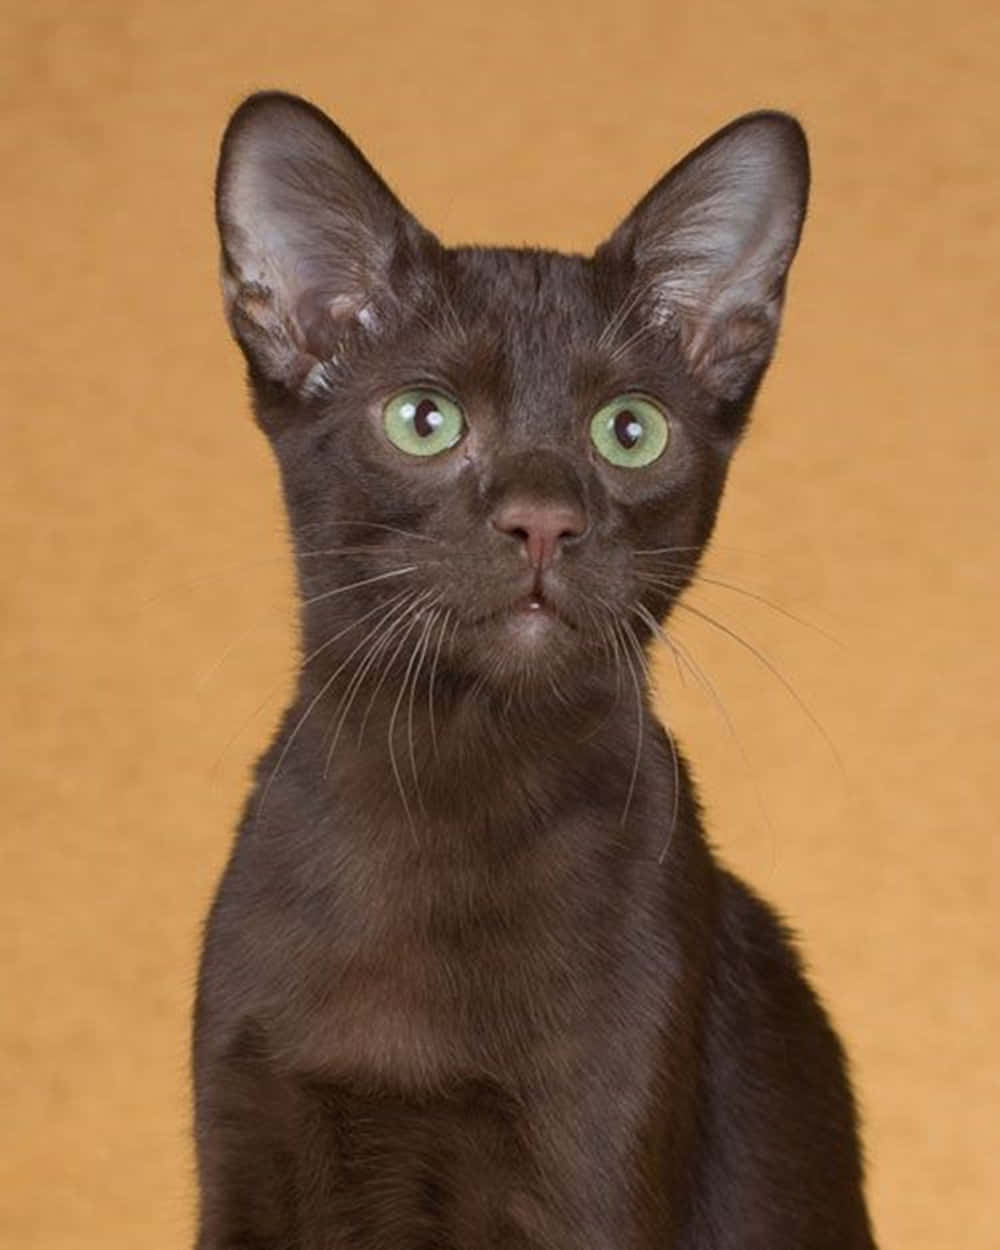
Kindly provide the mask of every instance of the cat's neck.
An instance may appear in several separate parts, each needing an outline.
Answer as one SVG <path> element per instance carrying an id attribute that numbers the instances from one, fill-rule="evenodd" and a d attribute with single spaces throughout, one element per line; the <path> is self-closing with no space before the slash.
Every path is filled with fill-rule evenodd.
<path id="1" fill-rule="evenodd" d="M 294 732 L 293 752 L 322 782 L 333 803 L 351 810 L 367 824 L 480 828 L 487 837 L 517 839 L 558 819 L 561 813 L 586 807 L 611 826 L 627 817 L 629 806 L 638 800 L 657 730 L 649 712 L 645 693 L 596 676 L 553 687 L 546 683 L 518 692 L 450 679 L 440 678 L 432 702 L 426 688 L 388 687 L 364 691 L 333 718 L 309 685 L 302 688 L 283 735 L 286 745 Z"/>

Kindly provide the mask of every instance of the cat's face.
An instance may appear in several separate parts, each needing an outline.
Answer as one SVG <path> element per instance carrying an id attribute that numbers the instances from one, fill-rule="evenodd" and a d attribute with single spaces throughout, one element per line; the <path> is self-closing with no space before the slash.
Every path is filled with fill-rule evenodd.
<path id="1" fill-rule="evenodd" d="M 339 131 L 307 104 L 270 94 L 248 100 L 232 121 L 223 146 L 218 199 L 228 317 L 249 361 L 258 417 L 272 439 L 282 468 L 304 599 L 307 650 L 350 677 L 373 655 L 369 673 L 439 667 L 451 675 L 508 687 L 558 675 L 560 685 L 637 666 L 637 650 L 688 580 L 711 531 L 731 451 L 774 344 L 785 278 L 801 228 L 807 181 L 805 149 L 797 124 L 777 114 L 757 115 L 727 128 L 661 181 L 592 259 L 527 250 L 445 249 L 408 214 Z"/>

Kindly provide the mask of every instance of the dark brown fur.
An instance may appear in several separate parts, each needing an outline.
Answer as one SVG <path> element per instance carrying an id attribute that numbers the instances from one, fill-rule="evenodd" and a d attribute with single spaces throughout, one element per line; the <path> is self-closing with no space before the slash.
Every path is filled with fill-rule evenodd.
<path id="1" fill-rule="evenodd" d="M 853 1105 L 840 1046 L 774 913 L 712 859 L 683 759 L 647 708 L 640 650 L 691 578 L 711 531 L 731 454 L 774 344 L 785 279 L 804 213 L 808 161 L 798 125 L 779 114 L 754 115 L 722 131 L 660 182 L 592 260 L 529 250 L 443 249 L 397 202 L 345 137 L 310 105 L 274 93 L 252 98 L 236 113 L 223 145 L 218 199 L 228 316 L 249 361 L 256 411 L 280 464 L 303 596 L 304 663 L 295 700 L 263 760 L 207 926 L 195 1024 L 196 1129 L 201 1187 L 199 1250 L 870 1250 Z M 661 460 L 640 471 L 607 465 L 589 444 L 589 417 L 614 394 L 648 394 L 670 414 L 671 441 Z M 417 382 L 460 399 L 471 431 L 457 449 L 427 460 L 404 456 L 380 432 L 385 399 Z M 581 518 L 582 531 L 561 537 L 550 567 L 529 570 L 518 532 L 498 528 L 499 510 L 521 500 Z M 509 622 L 533 576 L 555 617 L 531 644 Z"/>

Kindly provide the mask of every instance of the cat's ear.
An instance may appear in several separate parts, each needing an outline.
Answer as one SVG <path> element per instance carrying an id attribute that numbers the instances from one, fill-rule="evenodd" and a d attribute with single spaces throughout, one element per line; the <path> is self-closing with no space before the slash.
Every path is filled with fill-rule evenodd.
<path id="1" fill-rule="evenodd" d="M 306 383 L 312 369 L 333 353 L 352 323 L 372 327 L 391 292 L 391 272 L 405 254 L 434 241 L 396 199 L 355 146 L 323 113 L 299 97 L 270 92 L 251 96 L 234 114 L 223 137 L 216 184 L 216 210 L 222 250 L 222 281 L 227 318 L 256 375 L 297 391 Z"/>
<path id="2" fill-rule="evenodd" d="M 777 334 L 787 273 L 796 250 L 806 210 L 809 181 L 808 149 L 802 127 L 786 113 L 762 112 L 740 118 L 707 140 L 665 176 L 648 193 L 597 254 L 596 260 L 627 269 L 632 285 L 627 298 L 639 316 L 663 325 L 665 333 L 676 335 L 690 369 L 708 391 L 724 401 L 736 402 L 753 390 L 772 354 Z"/>

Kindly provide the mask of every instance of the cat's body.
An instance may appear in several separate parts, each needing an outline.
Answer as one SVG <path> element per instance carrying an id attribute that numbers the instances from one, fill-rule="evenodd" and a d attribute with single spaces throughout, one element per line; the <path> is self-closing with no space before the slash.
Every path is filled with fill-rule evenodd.
<path id="1" fill-rule="evenodd" d="M 201 1204 L 198 1250 L 871 1250 L 852 1102 L 839 1046 L 773 913 L 711 859 L 683 760 L 646 708 L 641 649 L 691 576 L 713 523 L 730 453 L 769 355 L 805 200 L 806 155 L 796 126 L 775 114 L 731 126 L 655 189 L 593 260 L 528 251 L 444 249 L 408 216 L 342 135 L 308 105 L 275 94 L 249 100 L 229 127 L 220 170 L 219 211 L 229 318 L 250 362 L 257 411 L 281 466 L 303 594 L 304 660 L 297 697 L 264 760 L 207 928 L 194 1038 Z M 726 228 L 727 185 L 739 222 Z M 699 221 L 717 232 L 699 248 Z"/>

